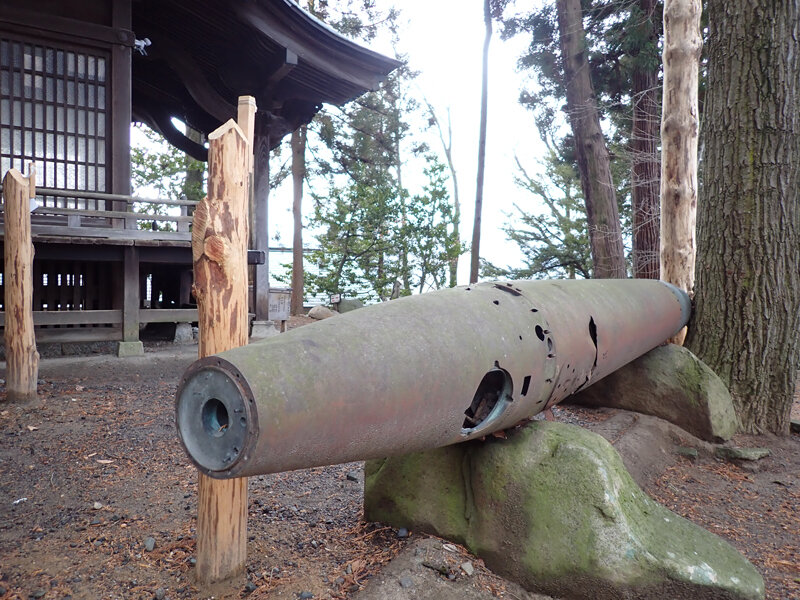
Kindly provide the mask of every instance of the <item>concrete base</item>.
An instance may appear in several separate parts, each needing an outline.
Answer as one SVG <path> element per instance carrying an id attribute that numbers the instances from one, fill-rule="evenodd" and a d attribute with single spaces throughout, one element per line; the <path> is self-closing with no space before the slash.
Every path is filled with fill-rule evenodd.
<path id="1" fill-rule="evenodd" d="M 276 335 L 280 333 L 280 323 L 275 321 L 268 320 L 266 321 L 253 321 L 252 324 L 250 339 L 253 340 L 265 339 Z"/>
<path id="2" fill-rule="evenodd" d="M 140 341 L 122 341 L 118 343 L 117 352 L 117 356 L 121 358 L 127 357 L 140 356 L 144 355 L 143 343 Z"/>
<path id="3" fill-rule="evenodd" d="M 179 344 L 190 344 L 194 342 L 194 341 L 191 323 L 177 323 L 174 338 L 174 343 Z"/>

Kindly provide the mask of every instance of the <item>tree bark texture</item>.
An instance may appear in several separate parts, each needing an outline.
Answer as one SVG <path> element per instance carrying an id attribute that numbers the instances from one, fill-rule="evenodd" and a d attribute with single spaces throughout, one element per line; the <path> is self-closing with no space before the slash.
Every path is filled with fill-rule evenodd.
<path id="1" fill-rule="evenodd" d="M 703 189 L 698 211 L 698 261 L 695 308 L 686 345 L 718 373 L 730 389 L 743 432 L 788 434 L 795 379 L 800 361 L 800 171 L 800 5 L 795 2 L 709 0 L 709 65 L 704 117 Z"/>
<path id="2" fill-rule="evenodd" d="M 698 72 L 702 41 L 700 34 L 701 0 L 666 0 L 664 4 L 663 100 L 661 135 L 662 139 L 661 195 L 661 278 L 692 295 L 695 275 L 695 239 L 697 200 L 698 98 Z M 685 329 L 669 341 L 679 344 L 684 343 Z"/>
<path id="3" fill-rule="evenodd" d="M 482 83 L 481 106 L 477 172 L 475 209 L 474 216 L 471 253 L 470 283 L 477 283 L 479 272 L 479 264 L 480 242 L 485 165 L 485 152 L 487 132 L 488 94 L 488 61 L 490 42 L 492 34 L 492 20 L 490 6 L 490 0 L 484 0 L 484 11 L 485 33 L 482 64 Z"/>
<path id="4" fill-rule="evenodd" d="M 658 65 L 648 66 L 640 59 L 632 73 L 633 101 L 633 113 L 631 138 L 633 227 L 633 277 L 638 278 L 660 279 L 660 159 L 658 147 L 660 139 L 660 114 Z M 639 0 L 639 7 L 644 20 L 641 26 L 649 43 L 655 45 L 658 40 L 658 32 L 652 17 L 656 9 L 656 0 Z"/>
<path id="5" fill-rule="evenodd" d="M 250 147 L 244 133 L 232 119 L 209 135 L 209 163 L 208 196 L 197 205 L 193 224 L 192 247 L 195 280 L 193 290 L 198 303 L 199 333 L 199 357 L 203 357 L 248 344 L 247 282 L 248 194 Z M 212 583 L 240 575 L 244 572 L 246 556 L 247 478 L 215 480 L 199 473 L 197 539 L 197 579 L 202 583 Z"/>
<path id="6" fill-rule="evenodd" d="M 556 0 L 561 55 L 570 124 L 574 136 L 578 165 L 585 202 L 594 272 L 593 276 L 597 278 L 626 278 L 626 268 L 616 196 L 610 169 L 610 159 L 601 128 L 589 68 L 580 0 Z"/>
<path id="7" fill-rule="evenodd" d="M 35 173 L 32 168 L 29 176 L 25 177 L 16 169 L 9 170 L 3 179 L 3 191 L 5 206 L 4 278 L 5 295 L 6 401 L 28 401 L 37 398 L 39 354 L 36 347 L 33 318 L 33 263 L 34 251 L 31 234 L 30 211 L 30 199 L 35 197 Z"/>
<path id="8" fill-rule="evenodd" d="M 292 290 L 290 306 L 291 315 L 303 315 L 304 283 L 303 244 L 302 235 L 302 208 L 303 188 L 306 171 L 305 157 L 307 133 L 307 126 L 303 125 L 293 132 L 291 138 L 292 162 L 293 197 L 293 253 L 291 286 Z"/>

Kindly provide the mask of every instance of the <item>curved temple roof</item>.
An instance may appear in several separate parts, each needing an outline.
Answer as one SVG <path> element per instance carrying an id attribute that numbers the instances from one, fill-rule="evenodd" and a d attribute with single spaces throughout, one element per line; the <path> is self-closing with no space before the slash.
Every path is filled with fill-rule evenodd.
<path id="1" fill-rule="evenodd" d="M 275 146 L 284 135 L 310 120 L 323 103 L 342 104 L 377 86 L 400 62 L 362 47 L 343 37 L 289 0 L 133 0 L 133 29 L 138 40 L 148 38 L 151 43 L 144 56 L 135 51 L 132 63 L 132 91 L 133 117 L 161 131 L 170 142 L 198 158 L 204 157 L 205 150 L 172 127 L 171 118 L 176 117 L 207 134 L 224 121 L 236 115 L 237 98 L 241 95 L 255 96 L 260 115 L 266 115 L 271 143 Z"/>

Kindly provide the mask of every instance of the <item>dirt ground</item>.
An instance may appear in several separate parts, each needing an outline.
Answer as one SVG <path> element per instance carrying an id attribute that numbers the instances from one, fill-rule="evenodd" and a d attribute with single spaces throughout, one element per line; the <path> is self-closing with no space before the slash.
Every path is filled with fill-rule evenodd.
<path id="1" fill-rule="evenodd" d="M 39 402 L 23 406 L 0 404 L 0 599 L 57 598 L 105 599 L 206 598 L 212 595 L 194 585 L 194 569 L 197 476 L 179 444 L 174 425 L 174 395 L 179 375 L 196 357 L 197 347 L 153 344 L 142 358 L 118 359 L 108 355 L 44 359 L 40 366 Z M 430 598 L 536 598 L 486 571 L 480 560 L 443 541 L 362 521 L 363 464 L 355 463 L 250 478 L 248 571 L 233 590 L 213 595 L 237 598 L 422 598 L 422 590 L 442 588 Z M 715 459 L 709 447 L 654 418 L 606 409 L 592 410 L 567 406 L 556 409 L 556 418 L 589 427 L 614 442 L 645 491 L 671 509 L 730 541 L 756 565 L 766 579 L 769 600 L 800 599 L 800 437 L 737 437 L 736 445 L 768 447 L 773 454 L 757 462 L 736 464 Z M 434 552 L 440 557 L 437 569 L 420 559 L 407 572 L 387 563 L 404 551 L 408 557 Z M 690 445 L 700 450 L 695 460 L 677 455 L 676 447 Z"/>

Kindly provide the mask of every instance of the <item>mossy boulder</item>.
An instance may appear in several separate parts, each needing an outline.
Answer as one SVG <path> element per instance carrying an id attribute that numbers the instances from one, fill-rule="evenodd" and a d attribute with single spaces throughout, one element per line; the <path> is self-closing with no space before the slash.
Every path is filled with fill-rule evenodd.
<path id="1" fill-rule="evenodd" d="M 759 599 L 764 597 L 764 583 L 756 569 L 727 542 L 678 516 L 651 500 L 633 481 L 613 447 L 601 437 L 576 426 L 540 420 L 510 434 L 508 439 L 471 442 L 405 456 L 367 462 L 365 485 L 365 518 L 428 532 L 466 545 L 494 571 L 533 591 L 563 598 L 609 599 L 614 598 Z"/>
<path id="2" fill-rule="evenodd" d="M 737 430 L 737 422 L 730 394 L 721 379 L 706 365 L 684 347 L 670 344 L 656 348 L 573 396 L 568 401 L 585 405 L 621 408 L 655 416 L 671 422 L 697 437 L 710 442 L 720 442 L 729 440 Z"/>
<path id="3" fill-rule="evenodd" d="M 343 313 L 350 312 L 364 307 L 364 303 L 360 300 L 356 298 L 341 298 L 340 302 L 336 305 L 338 312 Z"/>

